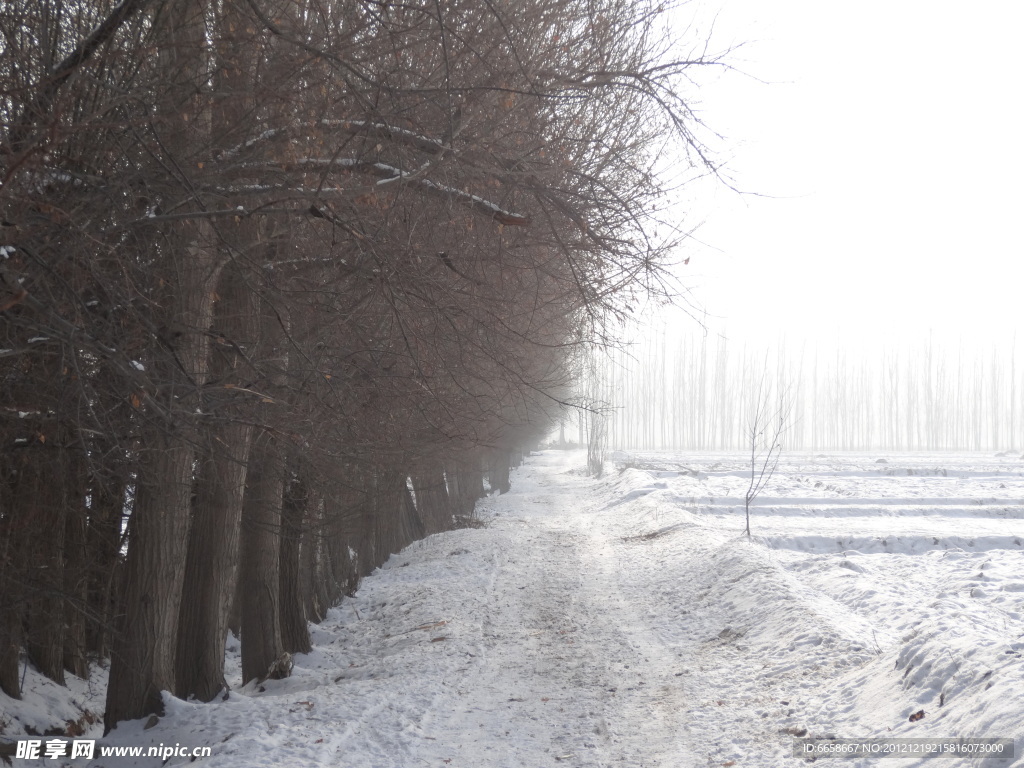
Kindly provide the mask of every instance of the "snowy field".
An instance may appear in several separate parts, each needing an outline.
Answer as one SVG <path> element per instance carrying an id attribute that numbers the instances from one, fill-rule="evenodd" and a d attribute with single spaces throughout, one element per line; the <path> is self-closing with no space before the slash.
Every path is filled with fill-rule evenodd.
<path id="1" fill-rule="evenodd" d="M 460 768 L 764 766 L 807 765 L 792 754 L 796 737 L 885 738 L 1010 738 L 1016 741 L 1016 760 L 942 759 L 934 766 L 1024 766 L 1024 463 L 1017 455 L 785 455 L 774 479 L 755 504 L 750 542 L 743 532 L 744 459 L 736 454 L 616 456 L 603 480 L 586 478 L 582 453 L 548 451 L 534 456 L 513 477 L 513 492 L 479 503 L 485 527 L 440 534 L 397 554 L 314 630 L 314 652 L 297 658 L 293 677 L 240 688 L 236 640 L 229 641 L 232 692 L 210 705 L 168 698 L 167 715 L 149 729 L 141 721 L 123 724 L 99 746 L 210 745 L 212 756 L 195 761 L 204 766 L 331 766 L 337 768 Z M 0 698 L 0 739 L 78 719 L 89 737 L 100 732 L 81 711 L 102 712 L 103 671 L 65 691 L 42 681 L 28 668 L 25 702 Z M 186 764 L 188 758 L 100 758 L 74 765 L 147 766 Z M 917 766 L 931 760 L 867 758 L 841 761 L 844 766 Z"/>

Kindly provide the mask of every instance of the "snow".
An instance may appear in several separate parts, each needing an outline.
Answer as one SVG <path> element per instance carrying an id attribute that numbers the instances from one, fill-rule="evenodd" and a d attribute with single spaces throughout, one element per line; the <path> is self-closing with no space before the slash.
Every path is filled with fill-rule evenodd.
<path id="1" fill-rule="evenodd" d="M 370 162 L 352 158 L 335 158 L 306 158 L 299 161 L 300 164 L 328 167 L 338 167 L 364 171 L 384 178 L 376 184 L 399 180 L 416 185 L 425 190 L 456 199 L 472 208 L 476 208 L 499 219 L 503 224 L 524 225 L 529 223 L 528 217 L 504 209 L 490 201 L 462 190 L 426 179 L 416 177 L 418 172 L 408 173 L 399 168 L 380 162 Z"/>
<path id="2" fill-rule="evenodd" d="M 235 157 L 244 149 L 249 149 L 253 146 L 262 141 L 274 138 L 283 133 L 285 129 L 267 129 L 260 134 L 235 147 L 225 151 L 221 154 L 220 158 L 225 160 Z"/>
<path id="3" fill-rule="evenodd" d="M 1024 558 L 1024 463 L 1015 456 L 918 454 L 854 455 L 787 455 L 752 511 L 752 540 L 743 536 L 744 458 L 737 454 L 623 456 L 601 481 L 584 477 L 585 454 L 547 450 L 513 473 L 513 492 L 481 500 L 477 511 L 487 526 L 435 535 L 395 555 L 313 630 L 314 650 L 296 657 L 292 678 L 241 687 L 238 640 L 228 638 L 229 694 L 208 704 L 165 697 L 168 713 L 149 729 L 142 720 L 122 724 L 98 746 L 211 746 L 212 756 L 195 761 L 208 766 L 316 765 L 377 768 L 416 766 L 797 766 L 807 762 L 792 755 L 795 738 L 982 737 L 1024 739 Z M 66 693 L 27 668 L 25 701 L 0 700 L 3 737 L 102 710 L 103 668 L 88 683 L 74 679 Z M 101 758 L 74 765 L 157 766 L 159 758 Z M 927 759 L 847 759 L 848 766 L 917 766 Z M 941 766 L 1024 765 L 1017 761 L 947 758 Z M 100 725 L 84 725 L 88 736 L 99 738 Z M 188 764 L 189 757 L 171 757 L 166 765 Z"/>
<path id="4" fill-rule="evenodd" d="M 400 138 L 422 150 L 436 154 L 449 149 L 440 141 L 412 131 L 385 123 L 354 120 L 326 120 L 320 120 L 320 124 L 326 127 L 340 127 L 350 130 L 368 129 L 375 135 L 381 135 L 391 138 Z"/>

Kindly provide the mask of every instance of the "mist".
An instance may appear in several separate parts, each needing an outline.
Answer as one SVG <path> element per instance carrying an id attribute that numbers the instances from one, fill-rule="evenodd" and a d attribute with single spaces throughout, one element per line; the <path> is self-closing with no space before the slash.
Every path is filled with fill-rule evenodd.
<path id="1" fill-rule="evenodd" d="M 734 450 L 749 446 L 751 421 L 758 402 L 786 411 L 783 445 L 792 450 L 983 451 L 1018 451 L 1024 425 L 1018 399 L 1024 385 L 1019 339 L 994 337 L 981 341 L 932 333 L 864 345 L 781 338 L 772 343 L 705 332 L 696 324 L 683 331 L 662 326 L 648 330 L 627 347 L 596 353 L 590 401 L 602 407 L 608 447 L 623 450 L 651 449 Z"/>

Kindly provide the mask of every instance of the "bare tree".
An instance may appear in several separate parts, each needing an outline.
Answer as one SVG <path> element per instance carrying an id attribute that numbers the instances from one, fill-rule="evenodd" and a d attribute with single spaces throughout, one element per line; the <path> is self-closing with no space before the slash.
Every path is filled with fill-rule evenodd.
<path id="1" fill-rule="evenodd" d="M 162 690 L 209 699 L 224 686 L 222 649 L 231 615 L 239 615 L 245 679 L 264 676 L 285 651 L 306 647 L 302 627 L 409 540 L 471 518 L 487 474 L 496 489 L 508 489 L 508 467 L 570 401 L 578 353 L 597 338 L 605 342 L 637 296 L 665 292 L 661 276 L 668 243 L 651 239 L 652 207 L 664 190 L 655 150 L 669 134 L 689 148 L 698 172 L 707 170 L 692 114 L 676 89 L 689 69 L 717 63 L 714 59 L 666 60 L 656 32 L 660 6 L 600 0 L 548 0 L 424 5 L 300 0 L 11 0 L 0 5 L 0 382 L 0 595 L 0 687 L 17 696 L 19 648 L 57 681 L 66 666 L 81 672 L 82 642 L 112 657 L 105 726 L 162 710 Z M 30 555 L 49 567 L 29 572 Z"/>
<path id="2" fill-rule="evenodd" d="M 750 481 L 744 497 L 746 522 L 745 532 L 748 538 L 751 536 L 750 519 L 750 507 L 771 479 L 778 464 L 782 449 L 782 436 L 787 428 L 789 409 L 784 393 L 780 392 L 776 401 L 774 389 L 767 379 L 767 370 L 761 378 L 755 398 L 748 428 L 750 451 Z"/>

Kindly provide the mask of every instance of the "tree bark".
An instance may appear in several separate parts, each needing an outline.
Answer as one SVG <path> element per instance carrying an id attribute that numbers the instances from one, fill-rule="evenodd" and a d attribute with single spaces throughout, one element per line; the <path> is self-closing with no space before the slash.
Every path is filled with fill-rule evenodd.
<path id="1" fill-rule="evenodd" d="M 113 476 L 93 477 L 89 485 L 91 501 L 87 524 L 86 538 L 89 555 L 87 570 L 87 599 L 89 610 L 87 629 L 87 642 L 89 650 L 101 658 L 109 657 L 114 621 L 117 610 L 117 596 L 120 592 L 116 585 L 116 576 L 122 565 L 119 560 L 122 520 L 126 499 L 124 480 L 116 472 Z"/>
<path id="2" fill-rule="evenodd" d="M 284 651 L 280 625 L 279 595 L 280 535 L 285 466 L 283 450 L 277 439 L 265 432 L 256 438 L 250 456 L 248 479 L 243 507 L 241 593 L 241 639 L 243 683 L 263 677 Z"/>
<path id="3" fill-rule="evenodd" d="M 398 503 L 394 509 L 399 516 L 399 539 L 395 552 L 399 551 L 413 542 L 426 537 L 426 529 L 417 509 L 408 483 L 408 479 L 404 473 L 399 473 L 393 482 L 397 485 Z"/>
<path id="4" fill-rule="evenodd" d="M 259 302 L 248 285 L 245 265 L 249 259 L 264 257 L 261 227 L 256 218 L 242 218 L 215 224 L 225 266 L 217 287 L 212 334 L 219 341 L 211 348 L 210 377 L 216 388 L 207 399 L 206 412 L 213 423 L 205 424 L 204 448 L 197 486 L 178 642 L 177 692 L 208 702 L 226 687 L 223 671 L 229 609 L 238 576 L 242 512 L 253 426 L 248 422 L 252 409 L 245 406 L 251 397 L 243 392 L 254 371 L 246 362 L 244 350 L 255 351 L 255 335 L 259 328 Z M 253 20 L 244 3 L 226 2 L 220 7 L 214 53 L 216 64 L 210 110 L 210 143 L 213 156 L 226 151 L 249 134 L 255 95 L 256 63 L 259 56 Z"/>
<path id="5" fill-rule="evenodd" d="M 125 573 L 124 611 L 119 617 L 112 653 L 104 731 L 108 732 L 120 721 L 163 712 L 162 691 L 175 689 L 174 652 L 186 554 L 192 484 L 193 454 L 191 445 L 167 429 L 151 434 L 146 442 L 147 448 L 141 457 L 134 509 L 129 520 L 129 542 Z"/>
<path id="6" fill-rule="evenodd" d="M 63 662 L 65 670 L 83 679 L 88 676 L 87 644 L 88 566 L 87 535 L 87 520 L 84 495 L 85 475 L 81 466 L 81 452 L 75 451 L 71 456 L 71 471 L 67 479 L 75 493 L 69 500 L 66 518 L 64 556 L 64 607 L 66 623 L 66 632 L 64 637 Z"/>
<path id="7" fill-rule="evenodd" d="M 0 610 L 0 691 L 16 701 L 21 699 L 19 668 L 19 658 L 22 639 L 20 613 L 13 605 L 5 604 Z M 7 586 L 4 579 L 0 578 L 0 589 Z M 9 596 L 11 592 L 4 592 Z"/>
<path id="8" fill-rule="evenodd" d="M 194 431 L 183 417 L 177 425 L 154 418 L 143 434 L 135 501 L 129 524 L 128 552 L 124 570 L 125 592 L 112 654 L 105 725 L 108 732 L 117 722 L 163 711 L 161 690 L 175 690 L 174 661 L 190 524 L 194 457 Z M 219 268 L 210 257 L 208 243 L 190 249 L 181 268 L 182 291 L 175 314 L 182 330 L 174 361 L 168 361 L 164 375 L 179 386 L 169 388 L 162 403 L 166 409 L 176 408 L 206 380 L 212 290 Z"/>
<path id="9" fill-rule="evenodd" d="M 314 623 L 322 621 L 333 602 L 332 595 L 336 592 L 333 582 L 334 576 L 330 561 L 330 554 L 327 545 L 327 530 L 324 493 L 315 484 L 311 482 L 308 497 L 306 523 L 302 530 L 301 547 L 301 572 L 304 583 L 304 610 L 306 619 Z"/>
<path id="10" fill-rule="evenodd" d="M 446 476 L 449 493 L 453 500 L 456 515 L 468 519 L 474 515 L 476 501 L 485 495 L 483 484 L 483 476 L 479 460 L 471 458 L 463 458 L 452 463 L 446 471 Z"/>
<path id="11" fill-rule="evenodd" d="M 179 697 L 193 696 L 202 701 L 210 701 L 227 687 L 224 677 L 224 651 L 228 628 L 229 612 L 238 572 L 240 530 L 251 430 L 249 424 L 229 423 L 211 431 L 215 443 L 201 461 L 195 495 L 195 509 L 189 543 L 176 654 L 176 692 Z"/>
<path id="12" fill-rule="evenodd" d="M 300 551 L 304 528 L 308 523 L 306 519 L 309 502 L 309 491 L 299 476 L 298 467 L 293 467 L 283 507 L 280 547 L 280 617 L 283 648 L 290 653 L 309 652 L 311 648 L 305 606 L 308 600 L 306 592 L 301 585 Z"/>
<path id="13" fill-rule="evenodd" d="M 356 555 L 356 571 L 359 579 L 366 577 L 380 564 L 379 555 L 379 534 L 375 519 L 376 508 L 375 503 L 375 488 L 371 469 L 359 470 L 353 466 L 349 481 L 354 485 L 351 495 L 351 518 L 355 524 L 353 533 Z"/>
<path id="14" fill-rule="evenodd" d="M 27 461 L 22 465 L 17 490 L 18 510 L 29 521 L 35 534 L 28 543 L 30 555 L 28 573 L 29 589 L 27 606 L 25 644 L 28 655 L 42 674 L 60 685 L 64 684 L 63 648 L 65 631 L 64 600 L 64 553 L 66 508 L 65 485 L 68 481 L 64 449 L 40 443 L 38 447 L 24 451 L 22 455 Z"/>
<path id="15" fill-rule="evenodd" d="M 349 511 L 344 500 L 347 494 L 339 494 L 342 498 L 329 494 L 324 495 L 327 545 L 329 551 L 332 579 L 335 589 L 332 600 L 337 601 L 344 595 L 351 595 L 356 589 L 358 582 L 358 563 L 353 559 L 352 536 L 347 523 Z"/>
<path id="16" fill-rule="evenodd" d="M 0 467 L 0 543 L 0 592 L 3 596 L 0 606 L 0 691 L 14 699 L 21 699 L 19 668 L 19 659 L 23 638 L 24 596 L 19 581 L 13 577 L 24 570 L 26 526 L 18 521 L 13 514 L 14 487 L 18 473 L 10 464 Z M 7 434 L 3 434 L 6 443 L 12 438 Z"/>
<path id="17" fill-rule="evenodd" d="M 510 479 L 511 457 L 508 451 L 501 449 L 496 449 L 490 452 L 488 474 L 491 489 L 496 491 L 500 494 L 507 493 L 510 489 Z"/>
<path id="18" fill-rule="evenodd" d="M 424 533 L 428 535 L 451 529 L 453 512 L 452 505 L 444 475 L 440 468 L 422 470 L 414 475 L 413 480 L 416 507 L 419 513 L 420 518 L 424 525 Z"/>
<path id="19" fill-rule="evenodd" d="M 253 335 L 256 315 L 252 297 L 238 268 L 230 267 L 225 270 L 219 287 L 213 327 L 214 335 L 226 342 L 217 345 L 211 355 L 211 374 L 223 393 L 219 404 L 208 402 L 207 409 L 217 421 L 208 427 L 198 473 L 177 645 L 176 691 L 180 697 L 194 696 L 201 701 L 210 701 L 227 686 L 224 677 L 224 653 L 231 604 L 238 575 L 240 530 L 249 456 L 253 427 L 244 421 L 245 409 L 231 385 L 238 381 L 241 370 L 248 371 L 238 350 L 249 347 Z M 244 240 L 255 239 L 257 234 L 249 221 L 231 229 Z"/>

